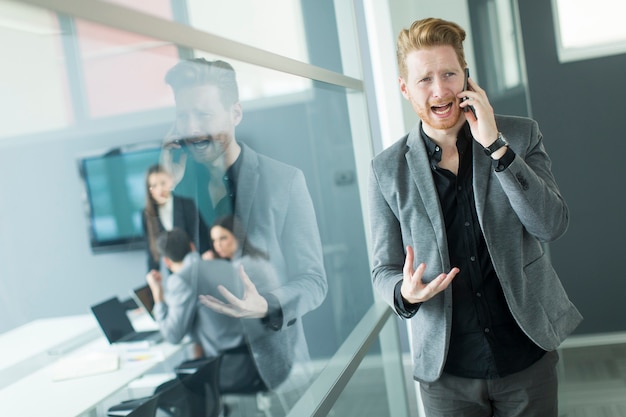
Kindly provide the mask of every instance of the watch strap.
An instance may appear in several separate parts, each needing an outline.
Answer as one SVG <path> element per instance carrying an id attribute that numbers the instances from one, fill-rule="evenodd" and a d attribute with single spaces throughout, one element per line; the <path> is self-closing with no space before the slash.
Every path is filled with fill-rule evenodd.
<path id="1" fill-rule="evenodd" d="M 508 143 L 504 138 L 500 132 L 498 132 L 498 136 L 495 142 L 494 142 L 489 146 L 484 148 L 485 154 L 489 156 L 490 156 L 495 152 L 505 146 L 508 146 Z"/>

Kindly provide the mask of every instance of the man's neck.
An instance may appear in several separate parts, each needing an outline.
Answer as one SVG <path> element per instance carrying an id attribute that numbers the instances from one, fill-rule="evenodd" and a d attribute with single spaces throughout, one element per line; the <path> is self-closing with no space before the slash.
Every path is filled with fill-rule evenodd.
<path id="1" fill-rule="evenodd" d="M 237 142 L 235 138 L 233 140 L 226 150 L 224 156 L 225 169 L 230 168 L 235 162 L 239 156 L 241 152 L 241 146 Z"/>
<path id="2" fill-rule="evenodd" d="M 170 272 L 177 273 L 182 269 L 183 263 L 184 262 L 172 262 L 169 268 L 172 271 Z"/>
<path id="3" fill-rule="evenodd" d="M 448 129 L 437 129 L 425 123 L 422 123 L 423 129 L 426 134 L 430 137 L 433 142 L 445 149 L 445 148 L 456 147 L 457 138 L 460 130 L 465 122 L 465 120 L 462 116 L 454 126 Z"/>
<path id="4" fill-rule="evenodd" d="M 211 174 L 218 173 L 223 173 L 234 164 L 237 159 L 241 153 L 241 147 L 233 137 L 233 140 L 229 143 L 220 157 L 213 161 L 209 163 L 205 163 L 205 165 Z"/>

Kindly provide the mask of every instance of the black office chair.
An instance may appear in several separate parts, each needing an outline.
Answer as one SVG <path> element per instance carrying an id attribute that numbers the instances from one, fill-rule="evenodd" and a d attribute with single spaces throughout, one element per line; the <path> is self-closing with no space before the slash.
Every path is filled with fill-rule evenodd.
<path id="1" fill-rule="evenodd" d="M 156 396 L 146 397 L 124 401 L 114 406 L 110 407 L 107 411 L 107 417 L 155 417 L 157 408 L 158 396 Z"/>
<path id="2" fill-rule="evenodd" d="M 177 377 L 160 385 L 155 391 L 155 395 L 159 396 L 157 408 L 172 417 L 218 417 L 222 406 L 219 391 L 219 371 L 221 358 L 217 358 L 205 358 L 184 362 L 175 369 Z"/>
<path id="3" fill-rule="evenodd" d="M 161 413 L 173 417 L 217 417 L 221 409 L 220 397 L 218 391 L 218 381 L 220 358 L 216 359 L 204 359 L 185 362 L 176 368 L 176 378 L 166 382 L 157 387 L 152 396 L 127 400 L 109 408 L 107 412 L 107 417 L 155 417 L 158 409 Z"/>

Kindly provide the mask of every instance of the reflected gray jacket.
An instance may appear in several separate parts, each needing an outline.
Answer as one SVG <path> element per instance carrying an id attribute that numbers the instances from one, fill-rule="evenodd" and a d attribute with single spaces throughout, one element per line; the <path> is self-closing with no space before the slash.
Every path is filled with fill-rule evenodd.
<path id="1" fill-rule="evenodd" d="M 208 357 L 219 356 L 223 351 L 237 347 L 244 343 L 249 346 L 259 373 L 268 387 L 275 388 L 285 381 L 294 365 L 294 352 L 308 352 L 305 340 L 298 327 L 283 331 L 276 331 L 267 327 L 258 319 L 238 319 L 218 313 L 200 303 L 198 297 L 202 294 L 210 294 L 222 299 L 216 288 L 218 284 L 222 284 L 237 296 L 241 297 L 242 289 L 237 266 L 242 265 L 259 292 L 267 292 L 277 289 L 279 285 L 276 273 L 268 262 L 258 258 L 242 257 L 232 263 L 225 260 L 202 260 L 197 252 L 191 252 L 184 258 L 182 270 L 169 276 L 166 281 L 165 302 L 155 304 L 153 312 L 161 332 L 166 340 L 171 343 L 178 343 L 187 335 L 202 346 L 204 354 Z M 224 275 L 219 277 L 215 276 L 216 272 Z"/>
<path id="2" fill-rule="evenodd" d="M 537 345 L 546 350 L 554 350 L 572 332 L 583 318 L 568 298 L 542 244 L 557 239 L 567 230 L 568 210 L 550 170 L 551 162 L 545 150 L 537 123 L 530 119 L 496 115 L 497 126 L 516 155 L 509 167 L 501 172 L 495 172 L 491 159 L 485 155 L 480 144 L 473 142 L 473 182 L 475 203 L 479 221 L 493 264 L 513 316 L 520 327 Z M 389 305 L 394 306 L 394 288 L 401 279 L 406 245 L 412 245 L 415 253 L 415 266 L 426 262 L 425 283 L 451 268 L 445 226 L 434 181 L 430 172 L 429 158 L 417 124 L 411 132 L 374 158 L 371 164 L 369 194 L 373 260 L 372 280 L 375 287 Z M 453 291 L 449 288 L 421 305 L 416 315 L 410 319 L 410 335 L 413 349 L 414 379 L 431 383 L 441 375 L 447 353 L 450 336 Z"/>
<path id="3" fill-rule="evenodd" d="M 298 169 L 258 153 L 241 142 L 242 159 L 236 185 L 236 202 L 235 213 L 239 220 L 234 231 L 238 242 L 247 242 L 270 256 L 267 265 L 242 261 L 252 281 L 260 280 L 260 292 L 273 296 L 280 306 L 282 321 L 270 331 L 269 337 L 262 337 L 267 329 L 259 327 L 256 319 L 244 320 L 245 332 L 261 375 L 268 386 L 273 389 L 281 384 L 280 388 L 286 390 L 298 388 L 307 383 L 310 376 L 310 357 L 301 317 L 319 306 L 326 299 L 327 283 L 323 260 L 321 241 L 313 205 L 303 173 Z M 269 268 L 274 276 L 268 279 L 262 276 Z M 166 295 L 167 303 L 171 302 L 169 291 Z M 244 246 L 240 252 L 247 253 Z"/>

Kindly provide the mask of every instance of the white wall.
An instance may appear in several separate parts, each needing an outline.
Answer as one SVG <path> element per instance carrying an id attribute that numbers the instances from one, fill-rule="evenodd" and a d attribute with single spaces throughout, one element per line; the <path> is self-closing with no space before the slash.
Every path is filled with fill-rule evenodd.
<path id="1" fill-rule="evenodd" d="M 53 138 L 34 141 L 23 140 L 24 144 L 5 141 L 0 148 L 0 172 L 3 179 L 0 183 L 0 318 L 0 333 L 37 318 L 64 315 L 90 313 L 89 306 L 110 296 L 128 297 L 129 289 L 143 282 L 145 270 L 145 256 L 143 251 L 95 255 L 90 252 L 86 218 L 83 212 L 81 196 L 82 191 L 76 157 L 88 151 L 105 147 L 100 138 L 80 136 L 71 139 Z M 115 146 L 115 140 L 108 139 L 106 148 Z"/>

